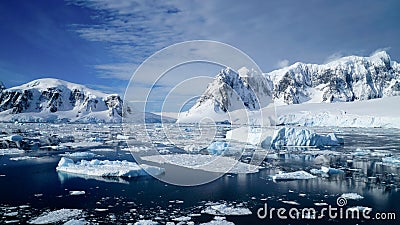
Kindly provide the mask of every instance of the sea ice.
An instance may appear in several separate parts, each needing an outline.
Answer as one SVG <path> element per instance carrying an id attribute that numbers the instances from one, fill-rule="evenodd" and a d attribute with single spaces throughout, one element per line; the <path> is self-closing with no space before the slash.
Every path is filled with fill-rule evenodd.
<path id="1" fill-rule="evenodd" d="M 364 197 L 356 193 L 343 193 L 340 197 L 347 199 L 358 200 L 363 199 Z"/>
<path id="2" fill-rule="evenodd" d="M 69 194 L 72 195 L 84 195 L 85 193 L 85 191 L 70 191 Z"/>
<path id="3" fill-rule="evenodd" d="M 272 176 L 272 179 L 276 181 L 277 180 L 299 180 L 312 179 L 317 177 L 305 171 L 296 171 L 294 172 L 283 173 L 283 172 Z"/>
<path id="4" fill-rule="evenodd" d="M 134 225 L 157 225 L 160 223 L 150 220 L 140 220 L 136 222 L 135 221 Z"/>
<path id="5" fill-rule="evenodd" d="M 96 154 L 89 152 L 77 152 L 69 153 L 71 152 L 67 152 L 63 154 L 60 155 L 62 156 L 74 158 L 92 158 L 96 156 Z"/>
<path id="6" fill-rule="evenodd" d="M 134 177 L 139 176 L 148 175 L 148 173 L 152 175 L 160 175 L 166 171 L 162 168 L 156 167 L 143 164 L 139 165 L 133 162 L 123 161 L 116 160 L 116 161 L 103 160 L 103 161 L 95 159 L 90 161 L 82 160 L 76 163 L 71 159 L 62 157 L 59 162 L 56 170 L 68 173 L 88 175 L 91 176 L 116 177 Z"/>
<path id="7" fill-rule="evenodd" d="M 26 151 L 23 150 L 17 149 L 0 149 L 0 156 L 5 155 L 11 155 L 22 154 Z"/>
<path id="8" fill-rule="evenodd" d="M 228 221 L 225 220 L 225 217 L 217 217 L 217 216 L 213 218 L 215 219 L 211 221 L 206 223 L 202 223 L 199 225 L 236 225 L 232 222 Z"/>
<path id="9" fill-rule="evenodd" d="M 221 155 L 228 149 L 229 145 L 227 142 L 223 142 L 218 141 L 211 143 L 207 148 L 207 149 L 210 154 L 217 155 Z"/>
<path id="10" fill-rule="evenodd" d="M 248 208 L 242 207 L 229 206 L 226 204 L 216 204 L 214 205 L 208 206 L 208 207 L 201 211 L 201 213 L 206 213 L 206 214 L 222 216 L 231 215 L 251 215 L 252 213 Z"/>
<path id="11" fill-rule="evenodd" d="M 383 159 L 382 157 L 382 162 L 387 165 L 398 166 L 400 166 L 400 157 L 384 157 Z"/>
<path id="12" fill-rule="evenodd" d="M 33 219 L 28 222 L 30 224 L 47 224 L 56 223 L 62 221 L 64 221 L 71 218 L 76 217 L 82 214 L 82 210 L 76 209 L 59 209 L 61 210 L 57 210 L 49 212 L 44 213 L 38 217 L 37 217 Z"/>
<path id="13" fill-rule="evenodd" d="M 89 224 L 89 222 L 82 218 L 83 219 L 72 219 L 64 223 L 63 225 L 84 225 Z"/>
<path id="14" fill-rule="evenodd" d="M 143 160 L 148 161 L 159 163 L 167 163 L 184 167 L 193 169 L 197 169 L 210 172 L 229 173 L 239 174 L 240 173 L 257 173 L 261 167 L 253 165 L 240 162 L 232 158 L 228 157 L 212 155 L 188 154 L 175 154 L 173 155 L 158 155 L 148 156 L 142 157 Z"/>

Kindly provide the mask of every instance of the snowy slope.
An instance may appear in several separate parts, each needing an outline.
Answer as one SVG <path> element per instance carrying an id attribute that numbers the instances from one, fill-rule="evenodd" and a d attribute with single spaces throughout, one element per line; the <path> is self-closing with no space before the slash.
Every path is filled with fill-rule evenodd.
<path id="1" fill-rule="evenodd" d="M 62 121 L 77 122 L 121 122 L 123 113 L 126 118 L 134 118 L 135 121 L 143 117 L 143 113 L 135 112 L 129 107 L 123 108 L 123 102 L 121 98 L 118 94 L 107 94 L 94 90 L 90 89 L 85 86 L 57 79 L 47 78 L 32 81 L 23 85 L 2 90 L 0 94 L 0 121 L 46 122 L 58 122 Z M 159 116 L 151 114 L 146 114 L 152 121 L 156 121 Z"/>
<path id="2" fill-rule="evenodd" d="M 221 121 L 222 120 L 229 119 L 226 114 L 241 109 L 256 110 L 260 109 L 268 105 L 272 100 L 272 84 L 265 77 L 245 68 L 241 68 L 238 73 L 229 68 L 227 68 L 220 71 L 215 78 L 212 83 L 210 83 L 205 91 L 192 108 L 188 111 L 180 114 L 178 120 L 179 122 L 194 121 L 199 122 L 203 117 L 205 115 L 210 118 Z"/>
<path id="3" fill-rule="evenodd" d="M 296 63 L 288 67 L 265 74 L 265 76 L 273 81 L 274 85 L 274 99 L 277 104 L 295 104 L 307 102 L 326 102 L 367 100 L 382 97 L 400 95 L 400 68 L 397 62 L 391 61 L 390 57 L 386 52 L 382 51 L 374 54 L 368 57 L 352 56 L 344 57 L 326 64 L 320 65 L 314 64 Z"/>

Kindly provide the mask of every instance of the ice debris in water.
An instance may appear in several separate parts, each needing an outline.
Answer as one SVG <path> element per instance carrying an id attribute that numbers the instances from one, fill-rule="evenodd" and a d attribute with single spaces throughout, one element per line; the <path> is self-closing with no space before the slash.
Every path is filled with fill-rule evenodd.
<path id="1" fill-rule="evenodd" d="M 227 222 L 225 217 L 215 216 L 213 220 L 209 222 L 205 223 L 201 223 L 200 225 L 236 225 L 232 222 L 228 221 Z"/>
<path id="2" fill-rule="evenodd" d="M 282 172 L 274 175 L 272 177 L 273 180 L 302 180 L 315 178 L 317 177 L 305 171 L 296 171 L 294 172 L 290 172 L 286 173 Z"/>
<path id="3" fill-rule="evenodd" d="M 208 207 L 201 211 L 201 213 L 206 213 L 206 214 L 223 216 L 230 215 L 251 215 L 252 213 L 248 208 L 242 207 L 230 206 L 224 203 L 220 204 L 217 204 L 208 206 Z"/>
<path id="4" fill-rule="evenodd" d="M 312 169 L 311 168 L 310 173 L 315 174 L 328 174 L 326 175 L 341 174 L 345 172 L 343 170 L 329 167 L 321 166 L 321 169 Z"/>
<path id="5" fill-rule="evenodd" d="M 72 195 L 84 195 L 85 193 L 85 191 L 70 191 L 69 194 Z"/>
<path id="6" fill-rule="evenodd" d="M 82 210 L 76 209 L 61 209 L 59 210 L 53 211 L 45 213 L 44 213 L 38 217 L 37 217 L 33 219 L 28 222 L 30 224 L 48 224 L 55 223 L 76 217 L 82 214 Z"/>
<path id="7" fill-rule="evenodd" d="M 207 151 L 211 154 L 217 155 L 221 155 L 228 149 L 229 145 L 227 142 L 223 142 L 217 141 L 212 143 L 207 147 Z"/>
<path id="8" fill-rule="evenodd" d="M 69 153 L 71 152 L 67 152 L 63 154 L 60 155 L 63 156 L 64 156 L 72 158 L 92 158 L 96 156 L 96 154 L 89 152 L 77 152 Z"/>
<path id="9" fill-rule="evenodd" d="M 364 197 L 356 193 L 343 193 L 340 197 L 347 199 L 358 200 L 363 199 Z"/>
<path id="10" fill-rule="evenodd" d="M 189 154 L 177 154 L 173 155 L 164 155 L 162 156 L 158 155 L 148 156 L 142 157 L 143 160 L 148 161 L 159 163 L 167 163 L 184 167 L 188 168 L 201 170 L 211 172 L 217 172 L 224 173 L 226 172 L 235 174 L 248 173 L 254 173 L 258 172 L 261 167 L 241 162 L 229 157 L 211 155 Z"/>
<path id="11" fill-rule="evenodd" d="M 64 157 L 62 157 L 59 162 L 56 170 L 68 173 L 88 175 L 91 176 L 116 177 L 132 177 L 148 175 L 148 173 L 152 175 L 159 175 L 165 172 L 163 168 L 141 164 L 140 166 L 136 163 L 132 162 L 115 160 L 117 161 L 99 160 L 95 159 L 90 161 L 82 160 L 76 163 L 71 159 Z"/>
<path id="12" fill-rule="evenodd" d="M 387 165 L 400 166 L 400 157 L 384 157 L 383 159 L 382 157 L 382 162 Z"/>
<path id="13" fill-rule="evenodd" d="M 150 220 L 140 220 L 136 222 L 135 221 L 134 225 L 157 225 L 160 223 Z"/>

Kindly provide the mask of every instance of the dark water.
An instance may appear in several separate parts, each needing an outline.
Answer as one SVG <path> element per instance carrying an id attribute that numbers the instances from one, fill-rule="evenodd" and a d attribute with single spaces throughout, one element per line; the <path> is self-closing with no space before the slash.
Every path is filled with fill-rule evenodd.
<path id="1" fill-rule="evenodd" d="M 308 171 L 312 168 L 317 168 L 313 154 L 303 154 L 303 149 L 291 149 L 280 151 L 273 157 L 266 159 L 267 168 L 255 174 L 239 175 L 226 175 L 208 184 L 192 187 L 183 187 L 166 184 L 152 177 L 143 177 L 131 179 L 110 179 L 106 178 L 96 179 L 89 177 L 78 177 L 56 172 L 55 168 L 60 158 L 59 152 L 53 151 L 31 152 L 23 155 L 41 156 L 37 159 L 15 161 L 9 160 L 10 156 L 0 156 L 0 202 L 1 206 L 0 224 L 13 219 L 23 223 L 47 211 L 65 208 L 84 209 L 86 220 L 95 223 L 115 223 L 124 224 L 142 219 L 154 219 L 159 216 L 157 221 L 163 224 L 175 217 L 188 215 L 192 213 L 199 214 L 207 202 L 232 203 L 242 203 L 252 211 L 252 215 L 242 216 L 226 216 L 226 220 L 239 224 L 399 224 L 400 212 L 400 179 L 398 167 L 381 164 L 381 156 L 356 156 L 349 154 L 358 148 L 390 151 L 393 156 L 400 154 L 400 132 L 396 130 L 372 129 L 336 129 L 337 134 L 345 139 L 345 146 L 327 150 L 339 152 L 341 154 L 328 156 L 331 167 L 342 168 L 346 173 L 308 180 L 273 182 L 269 176 L 280 170 L 293 171 L 300 169 Z M 321 210 L 322 206 L 314 206 L 316 202 L 325 202 L 335 207 L 337 198 L 343 193 L 354 192 L 364 196 L 362 200 L 348 200 L 347 206 L 364 206 L 372 208 L 372 216 L 377 212 L 395 212 L 397 219 L 381 221 L 377 220 L 368 220 L 330 219 L 326 217 L 320 220 L 303 219 L 289 220 L 281 220 L 275 215 L 273 219 L 258 219 L 256 211 L 266 203 L 273 208 L 283 207 L 288 210 L 293 207 L 297 208 L 314 207 Z M 122 159 L 133 160 L 131 154 L 116 147 L 114 151 L 94 152 L 100 155 L 99 159 Z M 203 214 L 199 216 L 193 216 L 191 221 L 197 224 L 211 221 L 214 216 Z M 71 196 L 68 191 L 83 190 L 86 195 Z M 19 211 L 18 215 L 9 217 L 1 215 L 11 211 Z M 282 201 L 295 201 L 300 205 L 290 205 Z M 174 166 L 168 166 L 166 172 L 175 170 Z M 109 209 L 103 213 L 94 209 Z M 329 132 L 326 128 L 319 132 Z M 30 207 L 17 207 L 22 205 L 27 205 Z"/>

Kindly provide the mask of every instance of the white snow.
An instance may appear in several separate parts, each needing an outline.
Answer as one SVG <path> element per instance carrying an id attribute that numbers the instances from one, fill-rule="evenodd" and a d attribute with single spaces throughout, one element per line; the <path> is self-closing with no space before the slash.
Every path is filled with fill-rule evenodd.
<path id="1" fill-rule="evenodd" d="M 303 180 L 316 178 L 317 177 L 305 171 L 296 171 L 294 172 L 289 172 L 285 173 L 283 172 L 273 175 L 272 178 L 274 181 L 283 180 Z"/>
<path id="2" fill-rule="evenodd" d="M 82 214 L 82 210 L 76 209 L 62 209 L 54 211 L 44 213 L 40 216 L 33 219 L 28 222 L 30 224 L 46 224 L 55 223 L 69 219 L 75 217 L 79 216 Z"/>
<path id="3" fill-rule="evenodd" d="M 356 193 L 343 193 L 340 197 L 347 199 L 358 200 L 363 199 L 364 197 Z"/>
<path id="4" fill-rule="evenodd" d="M 201 213 L 206 213 L 206 214 L 223 216 L 232 215 L 250 215 L 253 213 L 247 208 L 243 207 L 229 206 L 226 204 L 217 204 L 206 207 L 203 211 L 202 209 Z"/>
<path id="5" fill-rule="evenodd" d="M 174 155 L 158 155 L 148 156 L 142 157 L 143 160 L 162 164 L 167 163 L 193 169 L 197 169 L 210 172 L 229 173 L 239 174 L 240 173 L 257 173 L 261 167 L 240 162 L 230 157 L 219 156 L 213 155 L 188 154 L 176 154 Z"/>
<path id="6" fill-rule="evenodd" d="M 162 168 L 156 167 L 143 164 L 139 165 L 133 162 L 123 161 L 116 160 L 116 161 L 103 160 L 103 161 L 95 159 L 90 161 L 82 160 L 80 162 L 74 163 L 74 161 L 68 158 L 62 157 L 59 162 L 56 170 L 68 173 L 88 175 L 90 176 L 117 177 L 131 177 L 142 176 L 150 174 L 153 175 L 160 175 L 166 171 Z"/>

